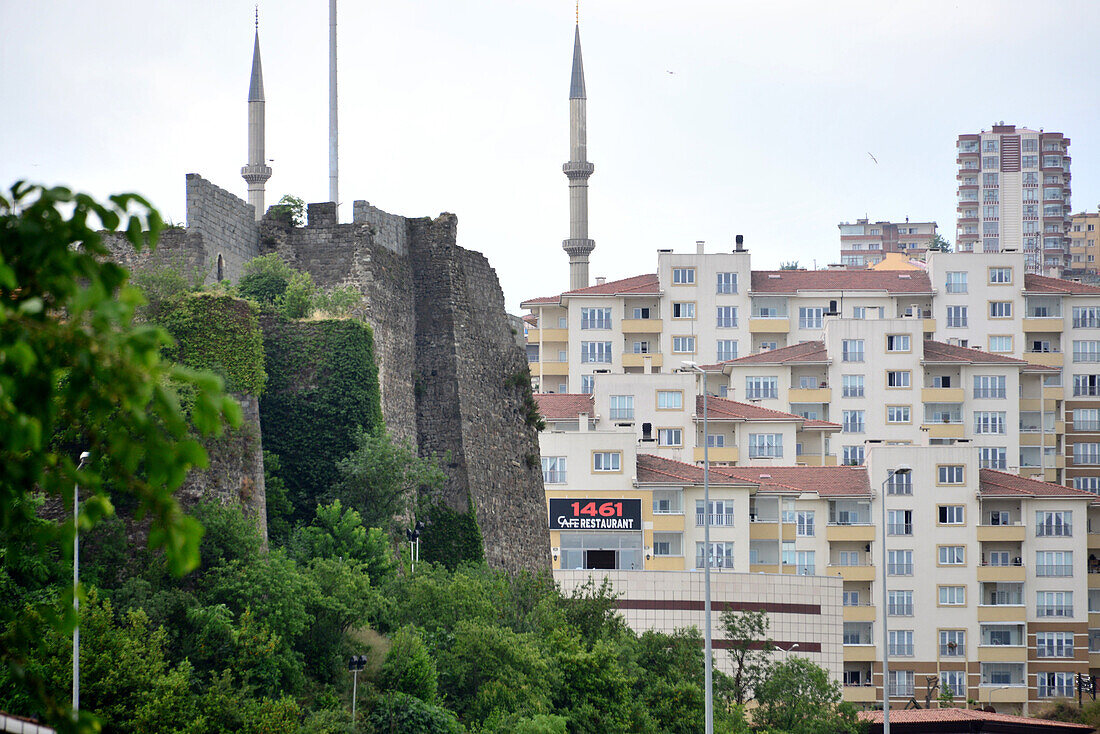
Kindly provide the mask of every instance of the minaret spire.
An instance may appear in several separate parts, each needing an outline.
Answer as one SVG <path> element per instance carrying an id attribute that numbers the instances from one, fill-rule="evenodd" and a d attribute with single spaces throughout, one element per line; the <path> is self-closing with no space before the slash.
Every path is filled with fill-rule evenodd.
<path id="1" fill-rule="evenodd" d="M 577 20 L 569 99 L 570 111 L 570 160 L 563 165 L 563 171 L 569 180 L 570 236 L 563 243 L 563 248 L 569 256 L 570 268 L 570 290 L 587 287 L 589 283 L 588 258 L 594 247 L 594 241 L 588 238 L 588 179 L 594 171 L 594 165 L 587 161 L 586 142 L 586 96 L 579 30 L 579 1 L 577 7 Z"/>
<path id="2" fill-rule="evenodd" d="M 248 98 L 248 164 L 241 169 L 242 176 L 248 184 L 248 200 L 254 207 L 256 220 L 261 219 L 265 212 L 264 202 L 265 192 L 265 184 L 272 174 L 272 169 L 266 165 L 265 154 L 265 104 L 258 32 L 258 4 L 256 8 L 254 50 Z"/>

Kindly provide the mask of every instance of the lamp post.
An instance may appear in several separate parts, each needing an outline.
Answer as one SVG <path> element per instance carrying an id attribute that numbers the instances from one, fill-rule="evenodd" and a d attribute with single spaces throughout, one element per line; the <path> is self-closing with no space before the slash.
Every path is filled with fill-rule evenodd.
<path id="1" fill-rule="evenodd" d="M 76 620 L 73 633 L 73 652 L 72 699 L 73 719 L 77 718 L 79 711 L 79 597 L 79 527 L 78 523 L 79 507 L 79 483 L 74 485 L 74 501 L 73 510 L 74 532 L 73 587 L 73 604 Z M 86 451 L 80 454 L 77 471 L 81 471 L 90 457 L 90 453 Z"/>
<path id="2" fill-rule="evenodd" d="M 897 475 L 907 475 L 912 471 L 910 466 L 900 466 L 890 472 L 882 484 L 880 498 L 882 506 L 882 531 L 883 535 L 882 546 L 882 635 L 883 667 L 883 734 L 889 734 L 890 730 L 889 713 L 889 700 L 890 696 L 888 679 L 889 671 L 888 608 L 887 572 L 888 568 L 887 562 L 888 556 L 886 545 L 887 529 L 887 511 L 886 507 L 887 485 Z"/>
<path id="3" fill-rule="evenodd" d="M 357 674 L 364 669 L 367 661 L 367 656 L 363 655 L 357 655 L 350 657 L 348 667 L 353 674 L 353 689 L 351 713 L 353 722 L 355 721 L 357 690 Z"/>
<path id="4" fill-rule="evenodd" d="M 987 699 L 987 706 L 992 707 L 992 699 L 993 693 L 1000 690 L 1004 690 L 1012 687 L 1007 685 L 1003 685 L 989 691 Z"/>
<path id="5" fill-rule="evenodd" d="M 705 646 L 705 734 L 713 734 L 712 632 L 711 627 L 711 595 L 710 572 L 711 560 L 709 482 L 709 442 L 706 373 L 694 361 L 684 361 L 681 365 L 681 370 L 696 372 L 702 376 L 704 451 L 704 577 L 705 600 L 704 604 Z"/>

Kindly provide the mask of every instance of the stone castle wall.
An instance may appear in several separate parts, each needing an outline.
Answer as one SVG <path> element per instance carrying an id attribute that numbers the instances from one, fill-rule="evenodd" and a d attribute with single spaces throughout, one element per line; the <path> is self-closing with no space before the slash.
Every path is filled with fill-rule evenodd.
<path id="1" fill-rule="evenodd" d="M 207 282 L 223 279 L 235 280 L 240 276 L 243 265 L 257 255 L 259 242 L 259 226 L 255 219 L 254 206 L 192 172 L 186 175 L 186 213 L 188 229 L 201 235 L 206 257 L 206 267 L 210 268 Z M 219 255 L 221 259 L 220 275 L 218 270 Z"/>

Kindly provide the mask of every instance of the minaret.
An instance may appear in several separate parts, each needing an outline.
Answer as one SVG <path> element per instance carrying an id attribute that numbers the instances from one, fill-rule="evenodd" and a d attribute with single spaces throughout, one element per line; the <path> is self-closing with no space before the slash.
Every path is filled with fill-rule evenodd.
<path id="1" fill-rule="evenodd" d="M 588 257 L 594 248 L 594 241 L 588 238 L 588 179 L 594 171 L 594 165 L 587 161 L 586 146 L 586 96 L 583 70 L 578 18 L 576 29 L 570 91 L 570 160 L 563 165 L 563 170 L 569 181 L 570 237 L 563 241 L 563 249 L 569 254 L 570 270 L 570 290 L 587 287 L 589 283 Z"/>
<path id="2" fill-rule="evenodd" d="M 273 171 L 265 162 L 265 128 L 264 95 L 258 35 L 258 9 L 257 7 L 255 41 L 248 100 L 248 164 L 242 168 L 241 173 L 248 185 L 248 200 L 254 207 L 256 220 L 260 220 L 264 214 L 265 183 L 270 177 Z"/>

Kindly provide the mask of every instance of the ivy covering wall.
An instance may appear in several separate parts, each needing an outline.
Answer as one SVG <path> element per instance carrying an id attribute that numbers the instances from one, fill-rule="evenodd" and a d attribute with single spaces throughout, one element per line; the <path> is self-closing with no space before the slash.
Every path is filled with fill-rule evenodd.
<path id="1" fill-rule="evenodd" d="M 157 320 L 176 340 L 176 345 L 166 351 L 166 358 L 192 368 L 210 370 L 224 378 L 226 390 L 259 396 L 263 392 L 266 380 L 264 344 L 256 306 L 250 302 L 224 294 L 201 292 L 184 295 L 163 306 L 158 314 Z"/>
<path id="2" fill-rule="evenodd" d="M 294 508 L 294 519 L 307 522 L 313 515 L 317 504 L 337 479 L 336 464 L 355 448 L 355 438 L 360 428 L 371 432 L 384 426 L 372 330 L 369 325 L 357 320 L 294 321 L 273 313 L 264 312 L 261 318 L 268 384 L 260 405 L 261 427 L 265 449 L 278 455 L 281 467 L 280 474 Z"/>

